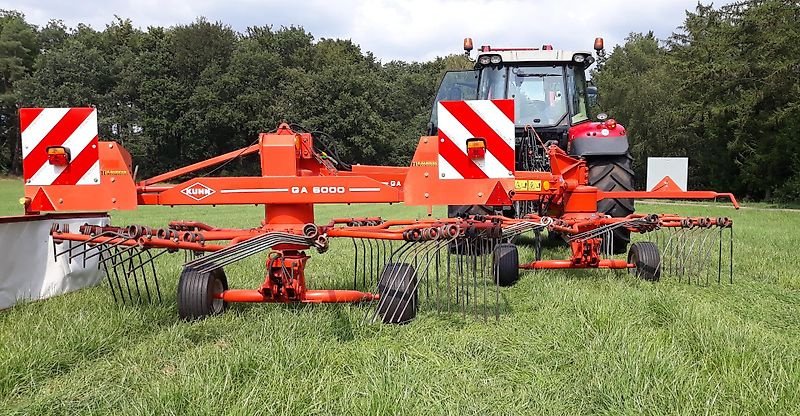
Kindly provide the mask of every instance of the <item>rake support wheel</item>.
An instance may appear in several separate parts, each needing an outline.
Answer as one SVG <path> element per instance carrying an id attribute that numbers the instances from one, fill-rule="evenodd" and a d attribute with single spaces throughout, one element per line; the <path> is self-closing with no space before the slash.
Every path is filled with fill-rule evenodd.
<path id="1" fill-rule="evenodd" d="M 634 191 L 634 172 L 631 167 L 632 157 L 627 153 L 620 155 L 587 157 L 587 163 L 589 170 L 589 185 L 597 188 L 602 191 Z M 616 218 L 627 216 L 635 212 L 634 199 L 619 198 L 615 199 L 604 199 L 597 202 L 598 211 Z M 613 249 L 615 255 L 625 253 L 630 240 L 630 231 L 621 227 L 613 230 Z M 604 241 L 604 245 L 608 243 Z"/>
<path id="2" fill-rule="evenodd" d="M 651 242 L 638 242 L 631 245 L 628 255 L 628 263 L 635 266 L 629 271 L 636 276 L 648 281 L 656 282 L 660 279 L 661 271 L 660 263 L 661 261 L 659 252 L 657 246 Z"/>
<path id="3" fill-rule="evenodd" d="M 380 296 L 377 309 L 377 313 L 385 324 L 405 324 L 410 322 L 416 317 L 418 305 L 417 278 L 414 267 L 406 263 L 390 263 L 385 266 L 378 284 L 378 292 Z"/>
<path id="4" fill-rule="evenodd" d="M 496 283 L 501 287 L 511 286 L 519 280 L 519 257 L 516 245 L 509 243 L 501 243 L 496 246 L 494 250 L 494 264 L 496 276 Z"/>
<path id="5" fill-rule="evenodd" d="M 228 282 L 223 269 L 219 268 L 209 272 L 202 273 L 190 268 L 183 268 L 178 285 L 177 297 L 178 313 L 181 318 L 187 320 L 195 320 L 222 313 L 227 306 L 226 302 L 214 296 L 228 289 Z"/>

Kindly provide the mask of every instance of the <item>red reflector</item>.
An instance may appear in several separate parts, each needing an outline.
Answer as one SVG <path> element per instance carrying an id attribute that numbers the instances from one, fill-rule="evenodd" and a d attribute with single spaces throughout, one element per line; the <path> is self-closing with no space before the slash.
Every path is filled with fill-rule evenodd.
<path id="1" fill-rule="evenodd" d="M 485 145 L 485 140 L 481 138 L 472 138 L 467 140 L 467 155 L 472 159 L 481 159 L 485 157 L 486 150 Z"/>
<path id="2" fill-rule="evenodd" d="M 58 166 L 65 166 L 69 164 L 70 160 L 70 154 L 69 149 L 62 146 L 51 146 L 46 149 L 48 156 L 48 161 L 51 165 Z"/>
<path id="3" fill-rule="evenodd" d="M 608 129 L 615 129 L 617 125 L 616 121 L 614 119 L 610 119 L 606 121 L 606 125 Z"/>

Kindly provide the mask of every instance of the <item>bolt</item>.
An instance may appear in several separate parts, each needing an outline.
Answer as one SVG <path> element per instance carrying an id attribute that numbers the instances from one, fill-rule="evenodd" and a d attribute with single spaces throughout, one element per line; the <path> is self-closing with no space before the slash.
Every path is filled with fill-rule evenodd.
<path id="1" fill-rule="evenodd" d="M 59 201 L 58 199 L 59 204 L 63 204 L 64 201 L 63 198 L 59 198 Z"/>
<path id="2" fill-rule="evenodd" d="M 113 143 L 109 143 L 108 148 L 109 146 L 109 149 L 113 148 Z"/>
<path id="3" fill-rule="evenodd" d="M 424 177 L 427 177 L 425 178 L 429 177 L 429 173 L 427 172 L 425 172 L 424 175 Z"/>
<path id="4" fill-rule="evenodd" d="M 111 181 L 113 184 L 116 180 L 116 178 L 112 177 L 111 180 Z M 95 178 L 95 182 L 97 182 L 97 181 Z"/>
<path id="5" fill-rule="evenodd" d="M 99 182 L 99 179 L 98 178 L 94 178 L 93 180 L 95 183 Z M 111 181 L 114 182 L 114 178 L 112 178 Z"/>
<path id="6" fill-rule="evenodd" d="M 479 192 L 478 195 L 478 197 L 483 197 L 483 193 L 481 192 Z"/>
<path id="7" fill-rule="evenodd" d="M 440 142 L 444 143 L 445 140 L 443 138 L 439 140 L 441 141 Z"/>
<path id="8" fill-rule="evenodd" d="M 429 193 L 426 192 L 424 195 L 425 198 L 429 198 Z"/>
<path id="9" fill-rule="evenodd" d="M 112 198 L 111 201 L 112 203 L 116 203 L 117 201 L 117 199 L 116 198 Z"/>
<path id="10" fill-rule="evenodd" d="M 445 178 L 445 173 L 442 173 L 441 176 L 443 178 Z"/>
<path id="11" fill-rule="evenodd" d="M 426 137 L 423 141 L 423 143 L 427 144 L 428 143 L 428 139 Z"/>
<path id="12" fill-rule="evenodd" d="M 97 147 L 94 143 L 92 146 L 93 149 Z"/>

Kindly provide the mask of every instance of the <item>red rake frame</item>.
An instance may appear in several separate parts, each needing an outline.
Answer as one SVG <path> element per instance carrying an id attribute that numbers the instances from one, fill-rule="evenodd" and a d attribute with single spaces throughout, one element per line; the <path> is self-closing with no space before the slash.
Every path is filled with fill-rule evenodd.
<path id="1" fill-rule="evenodd" d="M 312 134 L 294 131 L 284 123 L 275 132 L 261 134 L 257 144 L 132 184 L 130 156 L 114 142 L 100 142 L 102 181 L 97 187 L 72 187 L 52 186 L 26 187 L 27 212 L 70 210 L 124 209 L 142 205 L 203 205 L 264 204 L 265 210 L 262 225 L 248 229 L 223 229 L 192 221 L 178 221 L 158 230 L 143 226 L 115 227 L 83 227 L 78 234 L 52 228 L 54 245 L 67 244 L 67 249 L 56 249 L 56 255 L 100 256 L 115 299 L 134 302 L 134 297 L 152 299 L 146 272 L 155 274 L 154 259 L 164 253 L 182 250 L 189 253 L 179 285 L 178 299 L 180 316 L 191 319 L 221 312 L 227 302 L 324 303 L 379 302 L 372 319 L 394 324 L 409 321 L 416 313 L 420 283 L 436 276 L 436 292 L 442 287 L 438 279 L 443 252 L 447 255 L 448 287 L 452 267 L 462 289 L 455 302 L 480 308 L 476 299 L 482 281 L 485 296 L 488 282 L 493 287 L 514 282 L 519 269 L 628 269 L 655 281 L 663 268 L 649 246 L 639 246 L 641 253 L 630 254 L 627 260 L 611 258 L 602 248 L 603 235 L 620 226 L 642 234 L 663 229 L 720 229 L 720 269 L 721 265 L 721 229 L 733 229 L 730 219 L 687 218 L 669 215 L 632 215 L 626 218 L 611 218 L 597 212 L 597 201 L 604 198 L 683 198 L 687 199 L 728 198 L 738 207 L 732 195 L 706 191 L 658 193 L 638 192 L 601 192 L 587 185 L 586 164 L 552 145 L 548 151 L 553 172 L 516 172 L 512 179 L 441 180 L 437 174 L 438 138 L 422 136 L 410 168 L 356 165 L 350 172 L 337 171 L 334 161 L 314 149 Z M 547 201 L 552 208 L 548 215 L 531 215 L 517 220 L 496 215 L 461 218 L 385 221 L 379 218 L 340 218 L 323 225 L 315 224 L 314 205 L 324 203 L 402 203 L 427 206 L 453 204 L 511 205 L 516 201 Z M 314 290 L 307 288 L 305 269 L 312 248 L 325 253 L 332 238 L 348 238 L 370 248 L 370 272 L 377 290 L 334 289 Z M 569 241 L 572 255 L 566 260 L 542 260 L 538 248 L 536 261 L 520 264 L 516 248 L 507 243 L 518 234 L 533 232 L 538 238 L 543 231 L 562 233 Z M 256 289 L 228 289 L 223 267 L 268 249 L 264 282 Z M 158 185 L 256 152 L 260 158 L 262 177 L 217 177 L 199 176 L 175 185 Z M 382 258 L 374 260 L 373 246 L 380 257 L 380 244 L 399 243 L 388 255 L 384 247 Z M 472 273 L 474 285 L 467 289 L 464 274 Z M 468 258 L 450 261 L 451 252 Z M 148 250 L 161 250 L 155 256 Z"/>

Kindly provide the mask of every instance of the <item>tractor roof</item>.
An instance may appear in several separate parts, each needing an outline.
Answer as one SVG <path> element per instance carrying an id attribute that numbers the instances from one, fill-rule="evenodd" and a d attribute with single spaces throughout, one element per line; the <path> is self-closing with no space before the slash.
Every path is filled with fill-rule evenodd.
<path id="1" fill-rule="evenodd" d="M 569 51 L 549 49 L 529 48 L 492 48 L 487 46 L 481 48 L 478 52 L 478 57 L 485 55 L 500 55 L 503 62 L 513 62 L 517 63 L 528 62 L 572 62 L 574 55 L 579 54 L 587 57 L 591 57 L 592 53 L 588 51 Z"/>

